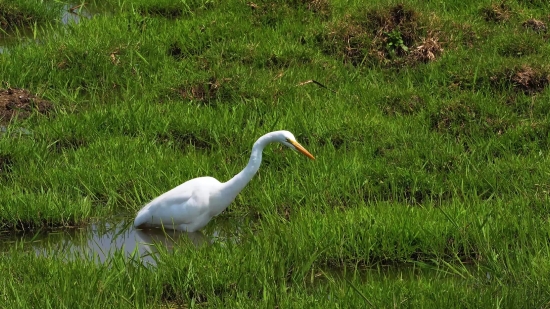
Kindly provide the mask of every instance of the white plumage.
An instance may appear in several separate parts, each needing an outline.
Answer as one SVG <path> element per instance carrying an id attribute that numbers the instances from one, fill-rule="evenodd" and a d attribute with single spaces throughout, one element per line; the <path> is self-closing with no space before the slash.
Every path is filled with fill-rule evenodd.
<path id="1" fill-rule="evenodd" d="M 315 159 L 308 151 L 297 142 L 293 134 L 287 131 L 276 131 L 265 134 L 254 143 L 248 165 L 238 174 L 224 184 L 211 177 L 203 177 L 192 179 L 155 198 L 139 211 L 134 222 L 134 227 L 156 227 L 193 232 L 201 229 L 215 216 L 223 212 L 252 178 L 260 167 L 264 147 L 273 142 L 279 142 L 294 150 L 298 151 L 310 158 Z"/>

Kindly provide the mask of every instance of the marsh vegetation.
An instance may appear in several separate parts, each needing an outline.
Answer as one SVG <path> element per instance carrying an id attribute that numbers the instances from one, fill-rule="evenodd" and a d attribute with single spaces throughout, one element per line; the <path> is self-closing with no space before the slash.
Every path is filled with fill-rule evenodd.
<path id="1" fill-rule="evenodd" d="M 149 200 L 188 179 L 209 175 L 226 181 L 246 165 L 253 141 L 263 134 L 276 129 L 289 129 L 317 159 L 314 164 L 277 145 L 266 149 L 261 170 L 227 210 L 209 225 L 230 221 L 226 233 L 238 233 L 238 240 L 197 247 L 183 237 L 171 251 L 159 246 L 154 267 L 145 267 L 139 257 L 115 251 L 102 263 L 89 259 L 66 259 L 60 254 L 36 255 L 29 251 L 33 238 L 15 242 L 0 257 L 0 304 L 8 308 L 265 307 L 387 307 L 550 308 L 550 121 L 549 2 L 533 0 L 486 1 L 366 1 L 320 0 L 257 1 L 165 0 L 101 1 L 105 13 L 64 25 L 58 21 L 64 6 L 53 2 L 0 0 L 2 35 L 23 35 L 22 27 L 33 27 L 33 41 L 5 48 L 0 57 L 0 237 L 89 226 L 101 218 L 133 214 Z"/>

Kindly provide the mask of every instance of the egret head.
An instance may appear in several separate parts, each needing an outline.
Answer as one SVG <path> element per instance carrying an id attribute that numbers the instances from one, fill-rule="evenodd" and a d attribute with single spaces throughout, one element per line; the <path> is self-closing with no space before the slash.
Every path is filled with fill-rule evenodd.
<path id="1" fill-rule="evenodd" d="M 279 142 L 292 149 L 301 153 L 309 158 L 315 161 L 315 157 L 308 152 L 305 148 L 296 141 L 296 139 L 292 133 L 288 131 L 279 131 L 280 135 L 280 139 Z"/>

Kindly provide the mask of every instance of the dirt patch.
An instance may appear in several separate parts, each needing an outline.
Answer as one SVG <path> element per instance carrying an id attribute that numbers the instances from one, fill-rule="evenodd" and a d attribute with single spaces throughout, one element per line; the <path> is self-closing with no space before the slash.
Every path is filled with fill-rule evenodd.
<path id="1" fill-rule="evenodd" d="M 516 91 L 531 95 L 541 92 L 547 87 L 550 81 L 550 73 L 548 70 L 535 68 L 525 65 L 524 66 L 517 68 L 506 69 L 493 75 L 490 79 L 492 86 L 496 88 L 504 88 L 506 89 L 511 88 Z"/>
<path id="2" fill-rule="evenodd" d="M 435 60 L 443 51 L 442 45 L 439 40 L 439 33 L 417 11 L 402 4 L 361 12 L 356 15 L 348 16 L 328 27 L 330 32 L 318 36 L 318 40 L 325 53 L 342 57 L 345 62 L 357 66 L 367 64 L 398 66 L 407 65 Z"/>
<path id="3" fill-rule="evenodd" d="M 488 22 L 501 23 L 509 20 L 512 14 L 512 8 L 504 2 L 499 3 L 495 3 L 488 7 L 481 8 L 481 13 L 484 19 Z"/>
<path id="4" fill-rule="evenodd" d="M 546 33 L 547 31 L 547 27 L 545 23 L 539 20 L 532 18 L 534 19 L 530 19 L 522 23 L 522 26 L 525 28 L 530 29 L 538 33 Z"/>
<path id="5" fill-rule="evenodd" d="M 0 90 L 0 123 L 9 123 L 13 118 L 23 119 L 28 118 L 34 111 L 42 114 L 47 114 L 53 107 L 50 102 L 30 93 L 29 91 L 24 89 L 9 88 L 5 90 Z"/>

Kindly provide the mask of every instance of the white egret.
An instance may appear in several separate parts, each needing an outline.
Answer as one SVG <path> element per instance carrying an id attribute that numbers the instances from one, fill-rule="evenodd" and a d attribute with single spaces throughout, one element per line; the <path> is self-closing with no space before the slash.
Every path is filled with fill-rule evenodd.
<path id="1" fill-rule="evenodd" d="M 139 211 L 134 222 L 134 227 L 163 227 L 169 229 L 193 232 L 201 229 L 214 217 L 224 211 L 252 178 L 259 169 L 262 159 L 262 153 L 265 146 L 274 142 L 279 142 L 286 146 L 303 154 L 311 159 L 316 159 L 306 149 L 297 142 L 293 134 L 288 131 L 276 131 L 265 134 L 254 143 L 248 164 L 242 171 L 226 182 L 222 183 L 212 177 L 201 177 L 189 180 L 154 199 Z"/>

